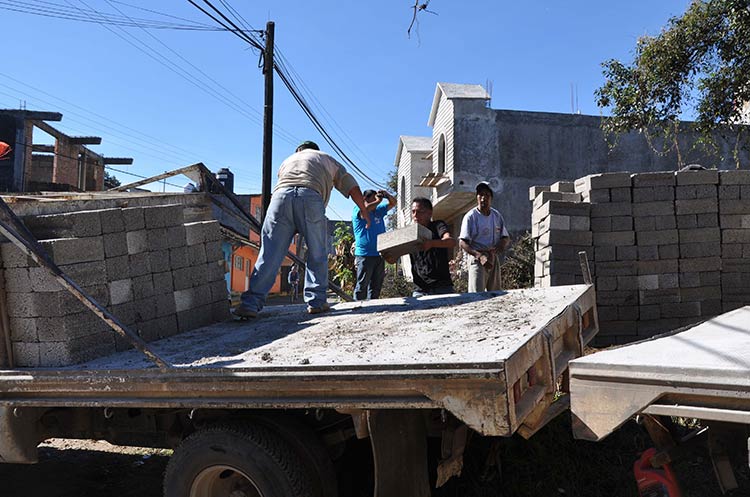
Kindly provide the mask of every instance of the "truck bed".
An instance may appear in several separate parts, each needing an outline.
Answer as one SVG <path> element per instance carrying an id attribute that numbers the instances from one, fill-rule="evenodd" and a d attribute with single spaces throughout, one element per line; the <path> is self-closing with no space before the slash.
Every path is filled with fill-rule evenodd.
<path id="1" fill-rule="evenodd" d="M 571 409 L 577 421 L 573 428 L 578 438 L 598 440 L 609 434 L 634 415 L 642 412 L 648 414 L 674 416 L 750 424 L 750 305 L 716 317 L 688 330 L 611 350 L 603 351 L 577 359 L 570 364 Z"/>
<path id="2" fill-rule="evenodd" d="M 401 298 L 338 304 L 327 314 L 308 316 L 303 305 L 267 307 L 257 320 L 222 323 L 151 343 L 152 349 L 175 367 L 158 369 L 135 351 L 127 351 L 68 368 L 54 369 L 23 369 L 0 371 L 0 406 L 76 406 L 182 408 L 335 408 L 340 410 L 376 408 L 444 408 L 482 434 L 511 436 L 531 413 L 551 404 L 557 378 L 598 330 L 593 287 L 578 285 L 572 286 L 415 298 Z"/>

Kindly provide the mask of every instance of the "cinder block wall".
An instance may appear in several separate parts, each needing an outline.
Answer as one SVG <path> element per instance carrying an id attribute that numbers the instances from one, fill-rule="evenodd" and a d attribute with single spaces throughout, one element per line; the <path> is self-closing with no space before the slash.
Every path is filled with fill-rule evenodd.
<path id="1" fill-rule="evenodd" d="M 616 173 L 590 175 L 568 183 L 563 182 L 547 187 L 531 187 L 529 197 L 533 200 L 532 231 L 536 246 L 535 286 L 554 286 L 583 282 L 578 256 L 579 250 L 587 253 L 596 286 L 600 328 L 595 345 L 620 344 L 651 336 L 691 324 L 750 303 L 750 171 L 695 170 L 678 172 Z"/>
<path id="2" fill-rule="evenodd" d="M 60 268 L 101 304 L 108 308 L 121 322 L 135 331 L 146 341 L 151 341 L 229 318 L 229 304 L 225 280 L 219 223 L 215 221 L 184 222 L 184 205 L 114 208 L 25 217 L 24 221 Z M 44 268 L 39 267 L 8 241 L 0 244 L 4 289 L 6 295 L 15 364 L 22 367 L 70 365 L 130 348 L 129 344 L 67 292 Z"/>

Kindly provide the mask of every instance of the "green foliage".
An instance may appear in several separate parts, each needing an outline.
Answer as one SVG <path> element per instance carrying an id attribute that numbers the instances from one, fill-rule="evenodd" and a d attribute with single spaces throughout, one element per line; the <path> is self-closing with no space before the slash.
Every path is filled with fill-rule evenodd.
<path id="1" fill-rule="evenodd" d="M 382 289 L 381 290 L 381 298 L 400 297 L 406 297 L 411 295 L 413 290 L 413 283 L 407 280 L 403 275 L 396 264 L 386 264 L 385 271 L 385 276 Z"/>
<path id="2" fill-rule="evenodd" d="M 105 189 L 115 188 L 116 187 L 121 186 L 121 182 L 113 175 L 111 175 L 108 171 L 104 170 L 104 178 L 103 183 Z"/>
<path id="3" fill-rule="evenodd" d="M 507 289 L 528 288 L 533 286 L 535 255 L 532 237 L 530 233 L 526 232 L 517 240 L 513 244 L 509 252 L 507 253 L 505 261 L 501 268 L 501 273 L 503 288 Z"/>
<path id="4" fill-rule="evenodd" d="M 351 294 L 353 292 L 356 276 L 354 269 L 354 260 L 353 249 L 354 237 L 349 225 L 342 222 L 338 222 L 334 230 L 334 241 L 335 255 L 329 256 L 329 266 L 330 278 L 335 282 L 346 292 Z"/>
<path id="5" fill-rule="evenodd" d="M 689 110 L 696 111 L 695 128 L 702 136 L 701 142 L 705 146 L 715 147 L 714 132 L 729 133 L 736 137 L 735 160 L 742 141 L 743 129 L 737 125 L 742 115 L 742 104 L 750 100 L 750 13 L 746 0 L 695 0 L 681 17 L 672 17 L 659 35 L 654 37 L 644 36 L 637 43 L 633 62 L 628 64 L 612 59 L 603 63 L 605 82 L 595 93 L 598 105 L 611 111 L 612 117 L 603 120 L 603 129 L 615 136 L 628 131 L 642 132 L 656 151 L 666 153 L 674 149 L 681 163 L 681 156 L 677 141 L 682 116 Z M 664 145 L 658 151 L 654 138 L 663 139 Z"/>
<path id="6" fill-rule="evenodd" d="M 398 166 L 396 165 L 392 170 L 388 172 L 385 185 L 391 193 L 397 196 L 401 194 L 398 189 Z M 395 209 L 391 210 L 386 219 L 386 225 L 389 230 L 397 229 L 397 211 L 399 203 L 398 202 Z"/>

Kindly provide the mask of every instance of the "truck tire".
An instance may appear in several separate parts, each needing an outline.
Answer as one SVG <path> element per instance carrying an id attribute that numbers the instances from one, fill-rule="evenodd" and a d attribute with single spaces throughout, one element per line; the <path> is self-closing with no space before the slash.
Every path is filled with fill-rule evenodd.
<path id="1" fill-rule="evenodd" d="M 175 451 L 167 466 L 164 479 L 164 497 L 313 497 L 311 483 L 299 456 L 282 438 L 266 428 L 252 425 L 240 425 L 226 424 L 203 429 L 186 438 Z"/>
<path id="2" fill-rule="evenodd" d="M 306 465 L 309 476 L 312 482 L 313 493 L 314 497 L 338 497 L 338 486 L 335 468 L 329 454 L 324 445 L 311 428 L 291 416 L 280 415 L 275 417 L 263 416 L 256 418 L 257 422 L 270 429 L 284 439 L 298 454 Z"/>

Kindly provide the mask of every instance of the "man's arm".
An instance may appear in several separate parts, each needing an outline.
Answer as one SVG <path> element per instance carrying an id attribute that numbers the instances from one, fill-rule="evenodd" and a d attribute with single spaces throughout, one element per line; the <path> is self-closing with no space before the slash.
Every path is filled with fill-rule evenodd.
<path id="1" fill-rule="evenodd" d="M 503 236 L 498 243 L 495 248 L 496 252 L 504 252 L 510 244 L 510 237 L 508 236 Z"/>
<path id="2" fill-rule="evenodd" d="M 388 200 L 388 204 L 387 209 L 389 210 L 396 206 L 397 202 L 397 201 L 396 197 L 385 190 L 379 190 L 378 194 L 379 193 Z"/>
<path id="3" fill-rule="evenodd" d="M 359 186 L 354 186 L 349 190 L 348 195 L 357 206 L 359 207 L 360 211 L 359 215 L 365 220 L 367 229 L 370 227 L 370 218 L 369 211 L 367 210 L 363 196 Z"/>
<path id="4" fill-rule="evenodd" d="M 452 248 L 456 246 L 456 241 L 449 232 L 445 232 L 439 240 L 428 240 L 422 243 L 422 250 L 424 251 L 428 250 L 432 248 Z"/>

